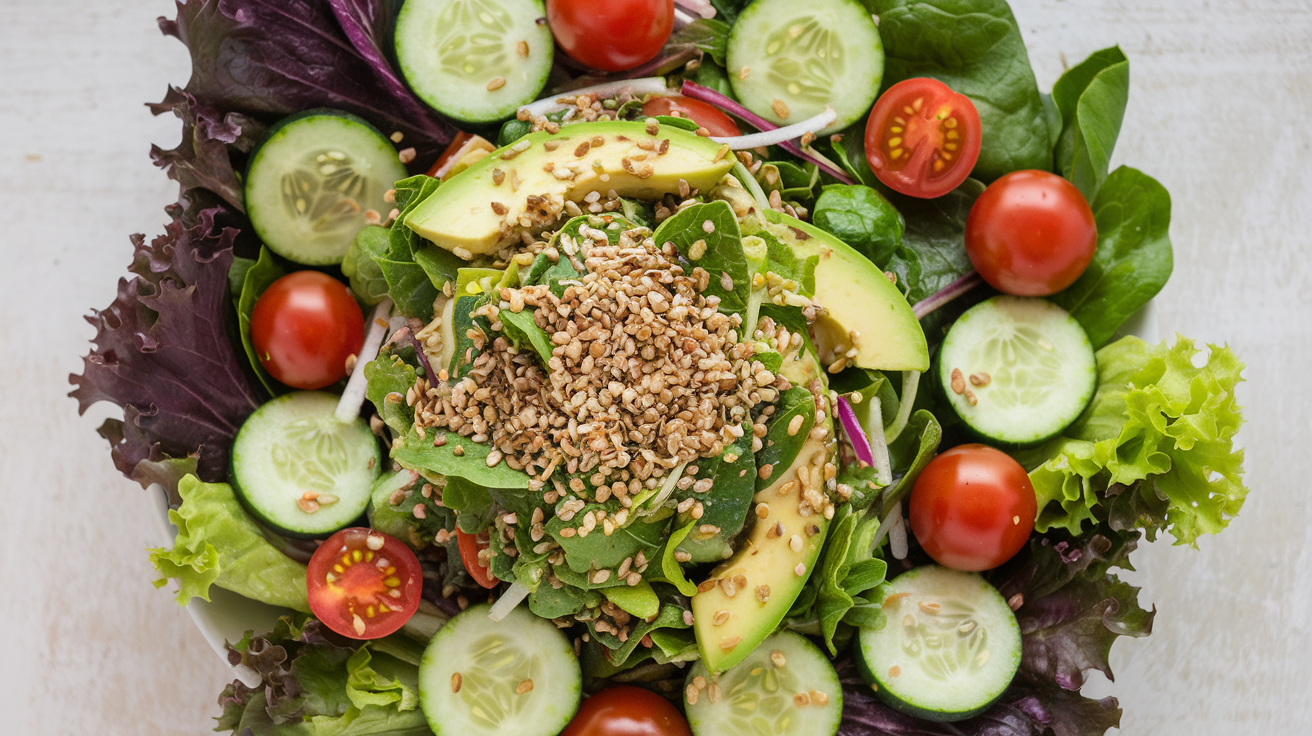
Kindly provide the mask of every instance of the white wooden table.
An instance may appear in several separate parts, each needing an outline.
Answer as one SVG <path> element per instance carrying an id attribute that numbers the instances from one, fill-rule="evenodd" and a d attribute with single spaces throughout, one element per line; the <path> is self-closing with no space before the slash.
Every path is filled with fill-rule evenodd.
<path id="1" fill-rule="evenodd" d="M 1161 330 L 1232 345 L 1246 361 L 1248 504 L 1222 536 L 1202 540 L 1198 551 L 1157 544 L 1136 554 L 1140 572 L 1127 575 L 1161 614 L 1150 639 L 1118 642 L 1112 657 L 1117 683 L 1094 682 L 1091 692 L 1117 694 L 1125 710 L 1125 734 L 1291 734 L 1312 732 L 1312 511 L 1304 468 L 1312 438 L 1312 392 L 1307 391 L 1312 358 L 1312 5 L 1305 0 L 1014 0 L 1041 86 L 1048 89 L 1064 66 L 1115 42 L 1131 57 L 1134 87 L 1114 163 L 1130 163 L 1161 179 L 1174 198 L 1175 275 L 1158 300 Z M 168 0 L 0 0 L 0 200 L 8 218 L 0 230 L 4 290 L 0 298 L 0 485 L 7 530 L 0 535 L 1 731 L 7 734 L 208 734 L 227 671 L 167 592 L 154 590 L 144 548 L 158 543 L 144 491 L 118 476 L 95 429 L 110 409 L 78 419 L 65 376 L 79 367 L 92 331 L 80 315 L 109 303 L 130 255 L 129 232 L 158 233 L 177 190 L 146 156 L 151 141 L 171 147 L 179 136 L 175 118 L 152 118 L 144 105 L 188 78 L 187 56 L 179 42 L 159 36 L 153 19 L 173 11 Z"/>

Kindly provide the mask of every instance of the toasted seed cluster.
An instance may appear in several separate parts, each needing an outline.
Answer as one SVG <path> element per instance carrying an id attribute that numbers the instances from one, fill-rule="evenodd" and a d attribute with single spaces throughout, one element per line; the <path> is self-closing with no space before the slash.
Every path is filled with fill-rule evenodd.
<path id="1" fill-rule="evenodd" d="M 545 286 L 501 290 L 499 304 L 483 307 L 494 333 L 500 329 L 499 312 L 535 309 L 535 323 L 550 335 L 554 348 L 545 371 L 533 353 L 517 350 L 502 336 L 494 336 L 461 381 L 422 387 L 416 418 L 419 427 L 448 429 L 494 446 L 502 462 L 533 475 L 540 489 L 558 468 L 572 475 L 586 474 L 600 503 L 614 495 L 626 509 L 629 495 L 658 486 L 667 472 L 698 457 L 718 457 L 727 445 L 752 428 L 750 410 L 760 402 L 773 402 L 788 383 L 754 360 L 752 343 L 738 340 L 739 317 L 718 312 L 718 297 L 702 295 L 712 277 L 699 267 L 686 274 L 671 245 L 658 249 L 645 228 L 627 232 L 612 246 L 601 231 L 584 228 L 585 243 L 564 243 L 565 250 L 585 267 L 585 273 L 558 296 Z M 546 489 L 551 503 L 567 495 L 587 500 L 587 485 L 577 476 L 567 489 L 558 482 Z M 477 343 L 491 336 L 470 335 Z"/>

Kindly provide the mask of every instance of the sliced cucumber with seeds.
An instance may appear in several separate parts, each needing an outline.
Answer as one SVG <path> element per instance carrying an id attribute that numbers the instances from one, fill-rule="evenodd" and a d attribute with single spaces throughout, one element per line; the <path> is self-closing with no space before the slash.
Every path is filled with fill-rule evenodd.
<path id="1" fill-rule="evenodd" d="M 939 358 L 939 377 L 950 404 L 963 421 L 975 432 L 995 442 L 1011 445 L 1029 445 L 1051 438 L 1077 419 L 1092 397 L 1098 381 L 1094 350 L 1083 328 L 1068 313 L 1045 299 L 997 296 L 971 308 L 952 326 L 942 345 Z"/>
<path id="2" fill-rule="evenodd" d="M 737 97 L 753 112 L 779 125 L 796 123 L 833 107 L 839 118 L 821 134 L 838 132 L 867 113 L 878 94 L 884 70 L 884 53 L 881 38 L 871 14 L 856 0 L 756 0 L 740 15 L 728 38 L 727 61 L 730 82 Z"/>
<path id="3" fill-rule="evenodd" d="M 685 683 L 685 705 L 689 723 L 695 736 L 832 736 L 839 728 L 843 703 L 841 683 L 830 661 L 815 645 L 799 634 L 784 631 L 767 638 L 745 659 L 716 678 L 711 678 L 706 667 L 699 661 L 692 669 Z"/>
<path id="4" fill-rule="evenodd" d="M 1016 618 L 1002 595 L 979 575 L 928 565 L 902 574 L 892 582 L 893 591 L 883 604 L 889 618 L 883 629 L 861 629 L 855 648 L 857 666 L 868 683 L 874 685 L 877 696 L 892 707 L 919 718 L 941 722 L 961 720 L 982 712 L 1006 690 L 1018 670 L 1021 657 L 1021 637 Z"/>
<path id="5" fill-rule="evenodd" d="M 435 736 L 469 736 L 503 734 L 518 736 L 556 736 L 564 729 L 580 705 L 582 686 L 581 666 L 567 637 L 549 620 L 535 616 L 523 607 L 513 609 L 504 619 L 494 622 L 489 617 L 490 606 L 480 603 L 457 615 L 434 635 L 420 661 L 418 687 L 422 709 Z"/>
<path id="6" fill-rule="evenodd" d="M 395 29 L 395 52 L 401 72 L 417 95 L 436 110 L 458 120 L 471 123 L 487 123 L 512 117 L 520 106 L 535 100 L 545 85 L 553 63 L 554 41 L 545 19 L 545 10 L 541 0 L 407 0 L 399 13 Z"/>
<path id="7" fill-rule="evenodd" d="M 329 110 L 313 110 L 284 119 L 269 131 L 251 155 L 244 194 L 247 213 L 256 233 L 270 249 L 289 260 L 308 265 L 339 264 L 355 238 L 366 224 L 366 212 L 372 210 L 384 218 L 395 205 L 386 201 L 384 196 L 406 172 L 392 143 L 364 120 L 344 112 Z"/>
<path id="8" fill-rule="evenodd" d="M 297 537 L 319 537 L 348 526 L 362 515 L 369 502 L 373 482 L 380 475 L 382 458 L 378 443 L 364 419 L 342 424 L 334 417 L 339 397 L 329 393 L 304 391 L 287 394 L 264 404 L 245 421 L 233 442 L 231 472 L 234 488 L 246 508 L 263 523 L 281 533 Z"/>

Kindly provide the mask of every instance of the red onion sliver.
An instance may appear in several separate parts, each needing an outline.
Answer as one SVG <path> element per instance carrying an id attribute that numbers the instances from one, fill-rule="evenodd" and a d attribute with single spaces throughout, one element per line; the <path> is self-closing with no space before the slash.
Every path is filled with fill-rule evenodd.
<path id="1" fill-rule="evenodd" d="M 930 296 L 913 305 L 913 312 L 917 319 L 922 319 L 930 313 L 953 300 L 961 296 L 982 283 L 982 278 L 976 271 L 971 271 Z"/>
<path id="2" fill-rule="evenodd" d="M 875 459 L 867 436 L 849 402 L 844 397 L 839 396 L 837 406 L 837 414 L 841 425 L 859 460 L 866 465 L 875 466 Z"/>

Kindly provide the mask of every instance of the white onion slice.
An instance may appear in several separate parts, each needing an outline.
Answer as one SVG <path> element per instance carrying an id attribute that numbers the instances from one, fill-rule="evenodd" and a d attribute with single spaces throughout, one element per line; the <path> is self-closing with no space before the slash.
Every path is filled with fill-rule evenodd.
<path id="1" fill-rule="evenodd" d="M 676 8 L 676 14 L 682 9 L 695 14 L 701 18 L 710 19 L 715 17 L 717 12 L 708 0 L 674 0 Z"/>
<path id="2" fill-rule="evenodd" d="M 493 622 L 498 622 L 505 618 L 511 611 L 531 593 L 530 589 L 516 581 L 511 584 L 500 598 L 491 606 L 488 616 Z"/>
<path id="3" fill-rule="evenodd" d="M 827 106 L 824 112 L 794 124 L 766 131 L 740 136 L 711 136 L 711 140 L 723 144 L 728 144 L 733 151 L 775 145 L 799 138 L 808 133 L 816 133 L 837 121 L 837 113 L 831 108 Z"/>
<path id="4" fill-rule="evenodd" d="M 901 512 L 900 502 L 897 506 L 897 514 L 891 527 L 889 533 L 891 553 L 895 559 L 901 560 L 906 559 L 909 551 L 907 533 L 906 527 Z"/>
<path id="5" fill-rule="evenodd" d="M 892 484 L 891 462 L 888 448 L 884 435 L 879 425 L 882 424 L 882 409 L 880 399 L 872 396 L 869 400 L 869 416 L 873 418 L 874 425 L 868 436 L 870 451 L 873 458 L 873 464 L 877 471 L 877 478 L 882 487 L 886 488 Z"/>
<path id="6" fill-rule="evenodd" d="M 561 102 L 562 99 L 586 94 L 595 96 L 608 97 L 620 94 L 626 91 L 635 96 L 649 95 L 666 96 L 675 94 L 667 88 L 664 77 L 649 77 L 629 80 L 618 80 L 578 89 L 564 91 L 521 107 L 520 111 L 526 111 L 533 117 L 540 117 L 552 112 L 567 109 L 573 105 Z"/>
<path id="7" fill-rule="evenodd" d="M 358 355 L 349 380 L 334 414 L 339 422 L 346 423 L 355 421 L 359 416 L 366 394 L 367 383 L 364 376 L 364 366 L 376 358 L 389 326 L 388 315 L 393 305 L 392 299 L 384 297 L 370 315 L 365 338 Z"/>
<path id="8" fill-rule="evenodd" d="M 897 519 L 901 518 L 901 502 L 897 502 L 882 521 L 874 536 L 871 549 L 872 551 L 877 550 L 894 525 Z"/>

